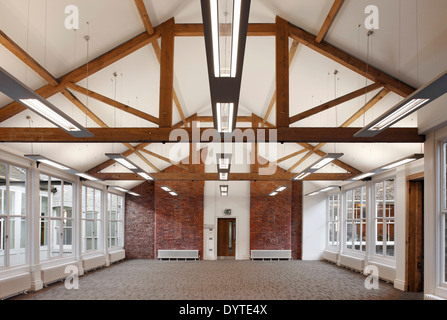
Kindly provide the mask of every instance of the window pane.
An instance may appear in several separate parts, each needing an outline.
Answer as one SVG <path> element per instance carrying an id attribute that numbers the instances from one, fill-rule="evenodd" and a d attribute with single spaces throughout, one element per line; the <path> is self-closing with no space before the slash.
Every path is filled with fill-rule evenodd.
<path id="1" fill-rule="evenodd" d="M 10 250 L 9 254 L 10 260 L 10 266 L 15 266 L 22 265 L 26 263 L 25 249 L 26 231 L 26 227 L 25 220 L 26 219 L 17 217 L 15 218 L 11 218 L 9 223 L 10 227 L 10 238 L 9 236 Z"/>
<path id="2" fill-rule="evenodd" d="M 64 214 L 63 218 L 72 218 L 73 197 L 73 186 L 71 182 L 64 182 L 64 205 L 63 203 L 64 209 Z"/>
<path id="3" fill-rule="evenodd" d="M 112 195 L 111 198 L 111 220 L 116 220 L 118 219 L 117 215 L 118 205 L 118 197 L 116 195 Z"/>
<path id="4" fill-rule="evenodd" d="M 6 164 L 0 163 L 0 215 L 6 215 L 7 213 L 7 203 L 6 188 L 6 184 L 7 172 L 8 168 Z"/>
<path id="5" fill-rule="evenodd" d="M 49 259 L 48 253 L 49 233 L 49 220 L 47 219 L 40 219 L 40 260 L 43 261 Z"/>
<path id="6" fill-rule="evenodd" d="M 48 203 L 49 195 L 49 177 L 44 175 L 40 175 L 39 187 L 40 197 L 40 215 L 43 216 L 48 216 L 49 210 L 49 201 Z"/>
<path id="7" fill-rule="evenodd" d="M 386 241 L 386 255 L 389 256 L 394 257 L 395 253 L 394 252 L 395 247 L 394 242 L 395 241 L 394 236 L 394 220 L 388 220 L 386 224 L 387 227 L 386 232 L 387 236 Z"/>
<path id="8" fill-rule="evenodd" d="M 82 219 L 85 219 L 86 215 L 86 190 L 87 188 L 83 186 L 82 187 L 82 194 L 81 199 L 82 197 L 81 204 L 81 215 Z"/>
<path id="9" fill-rule="evenodd" d="M 376 219 L 376 246 L 375 244 L 377 254 L 383 254 L 383 219 Z"/>
<path id="10" fill-rule="evenodd" d="M 334 212 L 334 220 L 338 220 L 339 218 L 339 212 L 338 214 L 339 206 L 339 196 L 337 195 L 338 196 L 334 196 L 333 208 Z"/>
<path id="11" fill-rule="evenodd" d="M 93 219 L 94 201 L 94 189 L 91 188 L 87 188 L 87 213 L 86 218 L 89 219 Z"/>
<path id="12" fill-rule="evenodd" d="M 52 257 L 59 256 L 61 252 L 60 253 L 60 248 L 62 233 L 63 231 L 61 227 L 61 220 L 51 220 L 50 225 L 50 256 Z"/>
<path id="13" fill-rule="evenodd" d="M 62 181 L 59 179 L 55 178 L 51 178 L 51 208 L 52 206 L 51 213 L 52 217 L 61 217 L 62 213 L 61 211 L 62 199 Z"/>
<path id="14" fill-rule="evenodd" d="M 339 236 L 339 232 L 338 227 L 339 229 L 339 224 L 340 223 L 336 222 L 334 224 L 334 243 L 333 245 L 338 247 L 339 245 L 339 240 L 338 242 Z"/>
<path id="15" fill-rule="evenodd" d="M 352 249 L 353 247 L 352 248 L 353 235 L 353 231 L 352 222 L 348 221 L 346 225 L 346 248 L 348 249 Z"/>
<path id="16" fill-rule="evenodd" d="M 117 220 L 121 220 L 121 222 L 124 218 L 124 197 L 120 196 L 117 196 L 117 209 L 118 215 Z"/>
<path id="17" fill-rule="evenodd" d="M 353 234 L 355 240 L 354 241 L 354 249 L 357 250 L 361 250 L 361 223 L 357 221 L 355 223 L 355 228 Z"/>
<path id="18" fill-rule="evenodd" d="M 375 184 L 375 189 L 376 209 L 376 217 L 383 217 L 383 202 L 384 198 L 383 189 L 383 182 L 381 182 Z"/>
<path id="19" fill-rule="evenodd" d="M 26 215 L 26 170 L 18 167 L 11 166 L 10 173 L 10 191 L 15 193 L 14 200 L 14 206 L 11 211 L 11 215 Z"/>
<path id="20" fill-rule="evenodd" d="M 4 218 L 0 218 L 0 267 L 4 267 L 5 265 L 5 224 L 5 220 Z M 1 167 L 1 163 L 0 165 Z"/>
<path id="21" fill-rule="evenodd" d="M 95 190 L 95 214 L 94 219 L 99 219 L 102 217 L 100 216 L 101 210 L 101 191 L 99 190 Z"/>
<path id="22" fill-rule="evenodd" d="M 361 249 L 362 251 L 366 251 L 366 220 L 364 219 L 362 220 L 361 229 L 362 234 L 361 237 L 361 242 L 362 240 Z"/>
<path id="23" fill-rule="evenodd" d="M 347 200 L 346 208 L 347 212 L 346 217 L 348 219 L 353 219 L 353 211 L 352 205 L 353 207 L 352 196 L 352 191 L 348 191 L 346 194 L 346 202 Z"/>
<path id="24" fill-rule="evenodd" d="M 94 225 L 93 221 L 85 221 L 86 227 L 85 234 L 86 250 L 92 250 L 93 248 L 93 233 Z"/>

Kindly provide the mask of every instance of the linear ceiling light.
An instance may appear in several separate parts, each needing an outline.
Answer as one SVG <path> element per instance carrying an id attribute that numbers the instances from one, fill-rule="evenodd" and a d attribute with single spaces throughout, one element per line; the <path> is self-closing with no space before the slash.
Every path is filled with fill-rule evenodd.
<path id="1" fill-rule="evenodd" d="M 25 157 L 34 160 L 38 163 L 43 163 L 47 165 L 66 172 L 75 175 L 79 176 L 82 179 L 93 181 L 101 181 L 101 180 L 97 178 L 77 170 L 60 163 L 40 155 L 25 155 Z"/>
<path id="2" fill-rule="evenodd" d="M 232 133 L 236 125 L 242 75 L 251 0 L 201 0 L 202 13 L 209 79 L 210 84 L 211 102 L 213 113 L 214 127 L 220 133 Z"/>
<path id="3" fill-rule="evenodd" d="M 343 153 L 330 153 L 332 154 L 328 154 L 309 166 L 300 173 L 293 178 L 292 180 L 301 180 L 313 173 L 319 170 L 330 163 L 344 155 Z"/>
<path id="4" fill-rule="evenodd" d="M 322 193 L 326 192 L 339 188 L 339 186 L 333 185 L 313 192 L 305 195 L 306 196 L 312 196 Z"/>
<path id="5" fill-rule="evenodd" d="M 52 104 L 32 90 L 23 83 L 10 74 L 2 68 L 0 66 L 0 91 L 14 100 L 25 106 L 60 128 L 64 130 L 74 137 L 93 137 L 93 134 L 65 114 Z"/>
<path id="6" fill-rule="evenodd" d="M 368 173 L 364 173 L 360 175 L 353 178 L 349 179 L 349 181 L 358 181 L 366 179 L 383 172 L 397 167 L 411 162 L 415 161 L 424 157 L 424 154 L 414 154 L 404 158 L 385 165 L 370 171 Z"/>
<path id="7" fill-rule="evenodd" d="M 173 196 L 178 196 L 178 194 L 174 191 L 168 187 L 166 186 L 161 186 L 160 188 Z"/>
<path id="8" fill-rule="evenodd" d="M 288 188 L 285 186 L 281 186 L 277 188 L 268 195 L 271 196 L 275 196 L 286 189 Z"/>
<path id="9" fill-rule="evenodd" d="M 114 189 L 124 193 L 127 193 L 134 196 L 139 197 L 140 197 L 140 194 L 136 193 L 131 191 L 118 186 L 109 186 L 108 188 Z"/>
<path id="10" fill-rule="evenodd" d="M 354 136 L 359 137 L 371 137 L 375 136 L 406 117 L 420 109 L 429 103 L 439 98 L 447 92 L 447 72 L 445 72 L 425 86 L 419 89 L 402 101 L 378 118 L 356 133 Z"/>
<path id="11" fill-rule="evenodd" d="M 135 173 L 147 180 L 154 180 L 154 178 L 134 163 L 125 157 L 121 154 L 115 153 L 108 153 L 110 154 L 106 154 L 107 157 L 119 163 L 134 173 Z"/>
<path id="12" fill-rule="evenodd" d="M 220 185 L 220 191 L 221 197 L 228 197 L 229 191 L 229 186 L 227 185 Z"/>

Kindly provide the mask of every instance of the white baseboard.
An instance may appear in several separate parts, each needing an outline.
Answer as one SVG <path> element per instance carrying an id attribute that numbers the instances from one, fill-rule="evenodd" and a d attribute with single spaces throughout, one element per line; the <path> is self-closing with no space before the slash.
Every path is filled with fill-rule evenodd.
<path id="1" fill-rule="evenodd" d="M 395 288 L 401 291 L 406 291 L 407 285 L 405 281 L 404 280 L 396 279 L 394 281 L 394 288 Z"/>

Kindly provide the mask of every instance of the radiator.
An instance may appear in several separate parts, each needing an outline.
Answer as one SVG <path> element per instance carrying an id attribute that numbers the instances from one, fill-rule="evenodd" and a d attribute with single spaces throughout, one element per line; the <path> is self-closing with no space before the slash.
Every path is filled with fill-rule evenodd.
<path id="1" fill-rule="evenodd" d="M 158 259 L 199 259 L 199 251 L 197 250 L 158 250 Z"/>
<path id="2" fill-rule="evenodd" d="M 326 260 L 336 263 L 338 262 L 338 253 L 333 252 L 324 250 L 326 251 L 323 251 L 323 258 Z"/>
<path id="3" fill-rule="evenodd" d="M 252 260 L 257 259 L 286 259 L 290 260 L 291 258 L 291 250 L 251 250 L 251 258 Z"/>
<path id="4" fill-rule="evenodd" d="M 61 265 L 43 269 L 41 271 L 41 276 L 43 284 L 46 285 L 66 278 L 66 277 L 71 274 L 65 272 L 66 267 L 70 265 L 76 265 L 77 267 L 77 264 L 73 262 L 74 263 Z"/>
<path id="5" fill-rule="evenodd" d="M 359 258 L 344 256 L 345 255 L 340 255 L 340 265 L 347 267 L 351 269 L 354 269 L 358 271 L 363 272 L 364 268 L 364 260 Z"/>
<path id="6" fill-rule="evenodd" d="M 105 258 L 102 254 L 101 256 L 99 256 L 88 258 L 82 259 L 82 263 L 84 271 L 88 271 L 94 269 L 104 266 L 106 262 L 105 263 Z"/>
<path id="7" fill-rule="evenodd" d="M 31 277 L 30 273 L 24 273 L 19 275 L 7 278 L 0 280 L 0 299 L 4 299 L 29 290 L 31 287 Z"/>
<path id="8" fill-rule="evenodd" d="M 110 263 L 113 263 L 122 260 L 126 259 L 125 258 L 125 251 L 123 250 L 119 250 L 121 251 L 112 252 L 114 253 L 109 253 L 109 259 Z"/>

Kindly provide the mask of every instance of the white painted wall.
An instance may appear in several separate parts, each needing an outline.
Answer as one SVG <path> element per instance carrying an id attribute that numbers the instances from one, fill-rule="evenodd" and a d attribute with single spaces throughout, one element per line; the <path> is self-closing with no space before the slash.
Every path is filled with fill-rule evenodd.
<path id="1" fill-rule="evenodd" d="M 246 181 L 230 181 L 226 182 L 212 181 L 206 181 L 204 195 L 204 227 L 209 225 L 214 226 L 212 230 L 204 228 L 204 260 L 217 260 L 217 218 L 236 218 L 236 260 L 244 260 L 249 259 L 250 255 L 250 182 Z M 229 186 L 229 197 L 220 197 L 220 190 L 219 186 L 224 184 Z M 224 209 L 231 209 L 232 212 L 230 216 L 224 214 Z"/>
<path id="2" fill-rule="evenodd" d="M 303 216 L 302 251 L 302 260 L 321 260 L 326 244 L 326 194 L 320 194 L 322 195 L 310 196 L 303 196 Z M 303 182 L 303 195 L 305 195 L 321 188 L 309 182 Z"/>
<path id="3" fill-rule="evenodd" d="M 447 288 L 441 282 L 442 258 L 442 244 L 444 240 L 442 238 L 442 226 L 440 208 L 440 193 L 440 179 L 441 173 L 439 160 L 438 162 L 441 141 L 447 139 L 447 125 L 426 135 L 425 150 L 424 197 L 424 295 L 435 296 L 447 299 Z"/>

